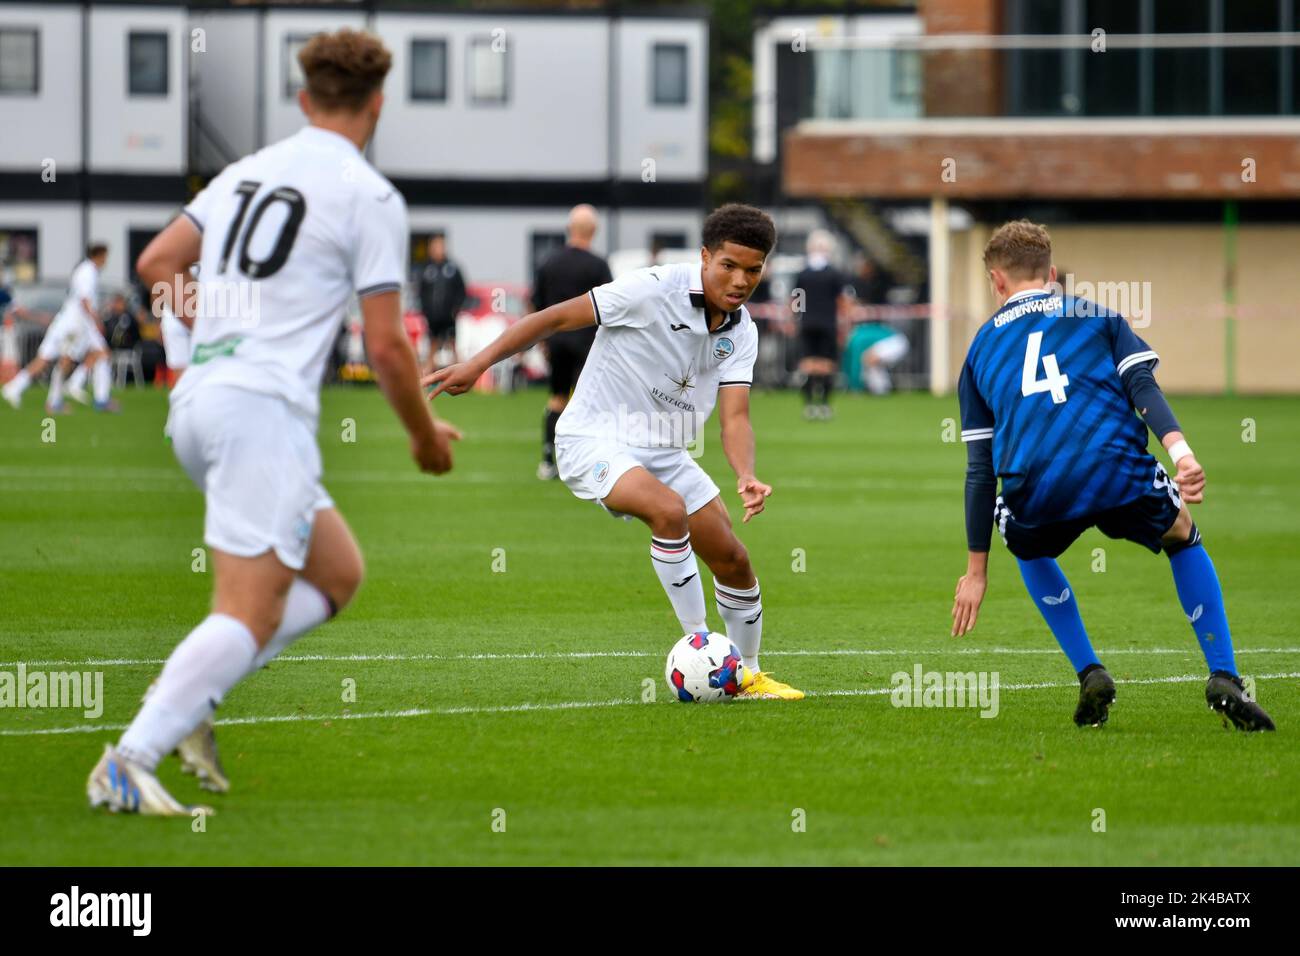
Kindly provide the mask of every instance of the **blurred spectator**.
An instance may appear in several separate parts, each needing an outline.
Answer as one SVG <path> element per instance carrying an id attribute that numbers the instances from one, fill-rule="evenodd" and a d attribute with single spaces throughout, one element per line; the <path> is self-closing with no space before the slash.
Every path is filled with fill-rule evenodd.
<path id="1" fill-rule="evenodd" d="M 566 245 L 549 256 L 538 269 L 532 296 L 534 309 L 539 311 L 550 306 L 587 293 L 594 287 L 613 281 L 607 260 L 589 251 L 599 225 L 596 209 L 583 203 L 571 210 L 566 229 Z M 554 458 L 555 427 L 571 395 L 595 338 L 596 328 L 591 328 L 559 333 L 550 336 L 545 343 L 550 370 L 550 395 L 545 412 L 542 457 L 537 470 L 538 478 L 546 481 L 558 476 Z"/>
<path id="2" fill-rule="evenodd" d="M 851 389 L 860 390 L 864 387 L 874 395 L 885 395 L 893 389 L 890 370 L 905 358 L 910 350 L 910 342 L 904 334 L 881 322 L 865 322 L 855 327 L 846 344 L 843 366 L 845 377 Z"/>
<path id="3" fill-rule="evenodd" d="M 888 305 L 888 293 L 894 283 L 887 271 L 883 269 L 869 256 L 862 255 L 858 257 L 853 284 L 856 299 L 862 304 L 871 305 Z"/>
<path id="4" fill-rule="evenodd" d="M 111 299 L 103 315 L 103 320 L 105 337 L 112 350 L 129 350 L 134 348 L 141 338 L 141 324 L 139 318 L 129 307 L 125 295 L 115 294 Z"/>
<path id="5" fill-rule="evenodd" d="M 803 392 L 805 400 L 804 416 L 808 419 L 829 419 L 832 415 L 830 400 L 837 367 L 839 315 L 848 307 L 852 290 L 849 277 L 834 266 L 829 260 L 835 249 L 835 239 L 826 230 L 814 230 L 807 239 L 807 265 L 798 273 L 792 293 L 791 307 L 799 323 L 803 354 L 799 367 L 804 376 Z"/>
<path id="6" fill-rule="evenodd" d="M 458 265 L 447 257 L 445 233 L 434 232 L 428 242 L 428 261 L 420 271 L 418 281 L 420 305 L 429 331 L 430 349 L 425 371 L 431 371 L 438 365 L 442 351 L 450 346 L 454 358 L 456 318 L 466 299 L 466 282 Z"/>

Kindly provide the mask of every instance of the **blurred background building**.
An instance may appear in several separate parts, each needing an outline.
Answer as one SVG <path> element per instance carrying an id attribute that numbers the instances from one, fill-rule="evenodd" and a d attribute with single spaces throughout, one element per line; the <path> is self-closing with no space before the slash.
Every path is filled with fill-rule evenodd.
<path id="1" fill-rule="evenodd" d="M 754 201 L 773 211 L 782 237 L 763 293 L 751 310 L 764 323 L 763 382 L 789 385 L 792 364 L 788 295 L 809 232 L 827 228 L 838 238 L 838 266 L 857 276 L 858 301 L 845 323 L 880 322 L 906 335 L 912 348 L 893 376 L 898 387 L 951 391 L 970 335 L 993 309 L 979 253 L 997 223 L 1022 215 L 1050 225 L 1058 264 L 1080 294 L 1105 288 L 1166 360 L 1161 381 L 1174 391 L 1297 391 L 1286 353 L 1300 346 L 1300 275 L 1288 265 L 1300 237 L 1300 58 L 1295 47 L 1300 0 L 921 0 L 915 3 L 762 2 L 725 0 L 710 4 L 318 3 L 0 2 L 0 265 L 26 301 L 58 298 L 88 239 L 111 243 L 106 285 L 127 285 L 136 253 L 190 195 L 227 162 L 298 129 L 296 52 L 312 33 L 345 25 L 373 29 L 394 51 L 384 118 L 368 155 L 407 197 L 415 270 L 434 231 L 446 232 L 449 252 L 478 290 L 506 288 L 520 312 L 537 263 L 563 240 L 564 215 L 576 202 L 594 203 L 603 219 L 594 247 L 620 269 L 695 254 L 703 215 L 722 200 Z"/>

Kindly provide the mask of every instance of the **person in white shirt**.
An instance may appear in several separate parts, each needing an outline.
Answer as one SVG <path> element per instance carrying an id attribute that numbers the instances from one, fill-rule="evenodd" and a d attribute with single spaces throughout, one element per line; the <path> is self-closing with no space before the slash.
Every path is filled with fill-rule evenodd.
<path id="1" fill-rule="evenodd" d="M 192 364 L 172 394 L 168 429 L 178 461 L 205 496 L 205 539 L 214 560 L 213 612 L 175 648 L 134 720 L 93 770 L 86 788 L 91 803 L 122 811 L 171 816 L 192 811 L 167 793 L 153 773 L 160 760 L 178 747 L 183 762 L 207 789 L 222 791 L 229 786 L 216 754 L 211 715 L 232 687 L 348 603 L 362 580 L 362 559 L 355 539 L 321 483 L 321 457 L 315 439 L 323 368 L 352 295 L 360 297 L 368 356 L 385 396 L 410 436 L 412 455 L 421 471 L 441 474 L 452 467 L 450 440 L 461 436 L 449 425 L 434 421 L 419 389 L 417 364 L 401 323 L 401 290 L 407 271 L 409 236 L 404 200 L 361 154 L 379 119 L 391 56 L 376 37 L 347 29 L 313 37 L 298 54 L 306 82 L 298 100 L 310 123 L 301 132 L 226 167 L 142 253 L 136 267 L 147 288 L 170 299 L 174 313 L 193 327 Z M 200 262 L 197 295 L 187 296 L 188 266 Z"/>
<path id="2" fill-rule="evenodd" d="M 93 376 L 94 407 L 101 411 L 117 411 L 110 398 L 111 376 L 108 348 L 102 330 L 102 323 L 96 308 L 99 275 L 107 259 L 107 244 L 95 242 L 87 250 L 87 257 L 74 269 L 65 301 L 46 331 L 35 359 L 0 390 L 0 394 L 13 408 L 18 409 L 25 391 L 50 365 L 54 365 L 46 405 L 47 412 L 58 414 L 64 411 L 63 397 L 65 378 L 74 365 L 82 362 Z"/>
<path id="3" fill-rule="evenodd" d="M 749 393 L 757 350 L 757 331 L 744 306 L 762 276 L 764 264 L 777 238 L 772 218 L 754 207 L 732 204 L 716 209 L 704 222 L 700 263 L 648 267 L 527 316 L 470 360 L 432 373 L 421 382 L 456 396 L 469 390 L 487 368 L 552 334 L 597 325 L 598 330 L 572 396 L 556 427 L 555 450 L 559 476 L 577 497 L 597 501 L 614 516 L 640 519 L 651 528 L 651 562 L 685 633 L 708 630 L 704 594 L 694 553 L 698 552 L 713 573 L 716 606 L 732 642 L 740 650 L 745 672 L 740 696 L 797 699 L 805 695 L 759 669 L 762 606 L 758 581 L 715 485 L 690 454 L 700 448 L 702 426 L 718 404 L 724 454 L 735 472 L 746 523 L 762 512 L 771 489 L 754 475 L 754 434 L 749 417 Z"/>

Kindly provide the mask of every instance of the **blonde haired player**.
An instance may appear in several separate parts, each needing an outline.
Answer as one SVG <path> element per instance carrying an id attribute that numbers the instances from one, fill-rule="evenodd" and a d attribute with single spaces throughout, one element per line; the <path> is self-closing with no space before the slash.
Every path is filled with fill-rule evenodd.
<path id="1" fill-rule="evenodd" d="M 116 746 L 109 746 L 87 780 L 89 802 L 119 811 L 166 815 L 191 812 L 164 789 L 153 772 L 161 758 L 178 748 L 211 790 L 226 787 L 212 735 L 211 714 L 233 686 L 349 602 L 362 579 L 362 558 L 352 534 L 321 484 L 320 454 L 315 441 L 322 369 L 352 294 L 360 298 L 368 355 L 386 397 L 410 436 L 412 457 L 422 471 L 438 474 L 451 469 L 453 428 L 434 421 L 421 396 L 415 359 L 401 324 L 400 294 L 406 277 L 409 237 L 404 200 L 361 154 L 378 122 L 391 55 L 373 35 L 345 30 L 315 36 L 298 54 L 307 83 L 298 100 L 310 123 L 300 132 L 227 167 L 142 253 L 136 268 L 149 289 L 168 283 L 178 316 L 187 267 L 199 260 L 198 316 L 194 319 L 192 363 L 172 395 L 168 428 L 178 460 L 205 495 L 205 540 L 213 556 L 213 610 L 173 651 L 141 709 Z M 208 294 L 216 283 L 252 283 L 250 294 Z"/>

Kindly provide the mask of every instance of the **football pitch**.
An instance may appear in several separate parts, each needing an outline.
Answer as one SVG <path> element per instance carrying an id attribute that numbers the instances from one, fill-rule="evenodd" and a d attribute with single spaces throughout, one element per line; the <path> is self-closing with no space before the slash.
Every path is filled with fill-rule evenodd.
<path id="1" fill-rule="evenodd" d="M 662 665 L 679 629 L 648 562 L 649 533 L 534 477 L 544 397 L 539 393 L 438 399 L 437 411 L 464 429 L 453 474 L 436 480 L 416 473 L 401 429 L 375 389 L 326 388 L 320 435 L 327 487 L 355 530 L 367 559 L 367 579 L 353 606 L 232 691 L 218 712 L 218 738 L 233 787 L 200 829 L 189 819 L 118 818 L 86 808 L 84 781 L 105 743 L 115 739 L 171 648 L 206 614 L 211 578 L 202 565 L 202 504 L 164 440 L 165 394 L 126 391 L 119 417 L 78 410 L 49 435 L 37 390 L 18 414 L 0 406 L 0 670 L 101 672 L 103 714 L 91 720 L 79 708 L 0 708 L 0 865 L 460 864 L 1293 865 L 1300 859 L 1300 633 L 1300 502 L 1295 495 L 1300 399 L 1183 397 L 1172 402 L 1208 475 L 1207 503 L 1192 509 L 1222 578 L 1240 668 L 1279 727 L 1276 735 L 1228 732 L 1204 704 L 1205 665 L 1176 597 L 1166 559 L 1090 531 L 1062 558 L 1095 644 L 1120 686 L 1109 725 L 1099 730 L 1072 725 L 1078 682 L 1024 591 L 1012 559 L 995 539 L 988 596 L 975 633 L 957 641 L 948 635 L 953 586 L 966 564 L 962 498 L 965 451 L 955 437 L 956 400 L 916 396 L 840 399 L 834 422 L 804 422 L 794 393 L 754 394 L 759 477 L 775 486 L 765 514 L 740 529 L 764 589 L 764 669 L 810 694 L 806 701 L 681 705 L 668 694 Z M 997 674 L 996 714 L 970 706 L 894 707 L 892 674 L 922 672 Z M 739 507 L 712 421 L 703 458 L 738 524 Z M 195 803 L 202 792 L 168 759 L 159 776 L 178 798 Z"/>

